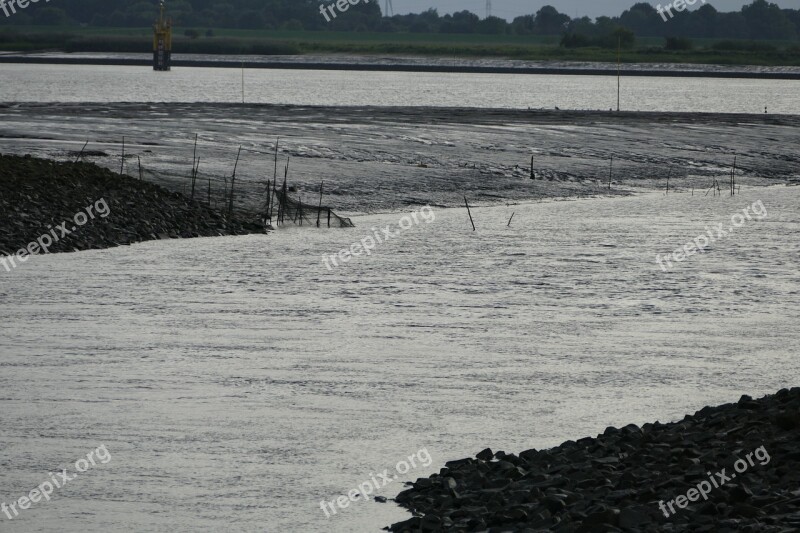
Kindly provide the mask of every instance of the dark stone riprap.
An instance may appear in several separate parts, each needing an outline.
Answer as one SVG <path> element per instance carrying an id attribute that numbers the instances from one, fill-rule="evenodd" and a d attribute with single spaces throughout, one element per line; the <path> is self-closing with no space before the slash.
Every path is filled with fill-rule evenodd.
<path id="1" fill-rule="evenodd" d="M 415 514 L 411 519 L 391 525 L 390 532 L 449 531 L 546 531 L 569 532 L 611 531 L 644 532 L 673 531 L 720 532 L 751 531 L 787 532 L 800 530 L 800 387 L 755 400 L 745 395 L 736 403 L 704 408 L 679 422 L 610 427 L 596 438 L 583 438 L 546 450 L 527 450 L 515 455 L 483 449 L 476 457 L 447 462 L 438 474 L 417 480 L 395 500 Z M 674 514 L 662 511 L 663 505 L 687 494 L 696 498 L 683 508 L 673 504 Z M 742 473 L 733 466 L 759 448 L 763 450 Z M 711 486 L 704 498 L 691 491 L 706 481 Z"/>

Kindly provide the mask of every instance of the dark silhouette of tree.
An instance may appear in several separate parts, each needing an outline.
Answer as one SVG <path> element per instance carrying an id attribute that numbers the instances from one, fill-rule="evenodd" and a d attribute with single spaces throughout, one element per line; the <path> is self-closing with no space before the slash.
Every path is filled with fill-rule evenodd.
<path id="1" fill-rule="evenodd" d="M 179 28 L 291 29 L 321 31 L 369 31 L 378 32 L 542 35 L 565 36 L 564 42 L 572 46 L 588 42 L 596 45 L 622 27 L 641 37 L 711 38 L 736 40 L 767 39 L 794 40 L 800 35 L 800 9 L 784 9 L 766 0 L 754 0 L 737 12 L 720 12 L 708 2 L 697 9 L 672 12 L 674 16 L 665 22 L 650 3 L 642 1 L 634 4 L 619 16 L 602 16 L 593 20 L 587 17 L 572 19 L 549 4 L 535 13 L 516 17 L 510 22 L 497 17 L 484 19 L 468 10 L 442 16 L 433 8 L 423 12 L 383 17 L 379 1 L 359 2 L 328 22 L 320 13 L 320 5 L 336 4 L 336 0 L 168 0 L 168 14 Z M 44 25 L 53 26 L 86 25 L 92 27 L 149 27 L 158 14 L 158 0 L 69 0 L 69 8 L 39 3 L 30 5 L 10 17 L 0 16 L 0 26 Z"/>
<path id="2" fill-rule="evenodd" d="M 765 0 L 756 0 L 751 4 L 743 7 L 741 13 L 747 22 L 750 29 L 750 33 L 749 37 L 753 39 L 793 39 L 797 37 L 797 29 L 791 21 L 776 4 L 769 3 Z"/>
<path id="3" fill-rule="evenodd" d="M 537 12 L 533 24 L 533 33 L 543 35 L 557 35 L 563 33 L 567 24 L 571 20 L 569 16 L 559 13 L 553 6 L 546 5 Z"/>
<path id="4" fill-rule="evenodd" d="M 474 33 L 481 19 L 476 14 L 465 10 L 442 17 L 441 24 L 441 31 L 444 33 L 460 33 L 465 34 Z"/>
<path id="5" fill-rule="evenodd" d="M 665 30 L 663 20 L 654 7 L 647 3 L 637 3 L 628 10 L 624 11 L 619 19 L 619 24 L 633 31 L 636 35 L 643 36 L 661 36 Z"/>

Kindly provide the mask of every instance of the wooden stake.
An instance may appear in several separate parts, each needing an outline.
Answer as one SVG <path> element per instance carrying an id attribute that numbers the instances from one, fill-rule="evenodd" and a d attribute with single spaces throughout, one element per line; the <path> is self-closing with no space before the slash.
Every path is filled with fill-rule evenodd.
<path id="1" fill-rule="evenodd" d="M 121 163 L 121 167 L 119 175 L 122 176 L 124 168 L 125 147 L 125 138 L 123 135 L 122 140 L 122 150 Z"/>
<path id="2" fill-rule="evenodd" d="M 298 207 L 296 210 L 296 217 L 299 218 L 299 225 L 302 226 L 303 224 L 302 202 L 302 196 L 303 195 L 299 194 Z"/>
<path id="3" fill-rule="evenodd" d="M 265 211 L 264 216 L 264 220 L 272 222 L 272 220 L 269 215 L 270 193 L 271 192 L 269 189 L 271 184 L 269 180 L 267 180 L 267 200 L 264 204 L 264 209 Z"/>
<path id="4" fill-rule="evenodd" d="M 609 176 L 608 189 L 610 192 L 611 188 L 611 185 L 613 169 L 613 154 L 610 159 L 610 165 Z"/>
<path id="5" fill-rule="evenodd" d="M 242 146 L 240 145 L 237 155 L 237 157 L 234 168 L 231 180 L 231 187 L 229 197 L 229 219 L 230 217 L 232 220 L 233 214 L 234 189 L 236 172 L 238 166 L 238 162 L 240 157 Z"/>
<path id="6" fill-rule="evenodd" d="M 507 226 L 508 227 L 510 227 L 511 221 L 512 220 L 515 213 L 516 212 L 512 212 L 511 218 L 510 216 Z"/>
<path id="7" fill-rule="evenodd" d="M 272 220 L 272 216 L 274 213 L 274 207 L 273 205 L 277 190 L 276 191 L 277 183 L 277 161 L 278 157 L 279 137 L 276 140 L 274 160 L 274 172 L 272 184 L 273 193 L 270 202 L 269 210 L 270 220 Z"/>
<path id="8" fill-rule="evenodd" d="M 320 190 L 320 196 L 318 210 L 318 215 L 316 223 L 316 227 L 320 227 L 321 209 L 323 193 L 324 179 L 321 183 Z"/>
<path id="9" fill-rule="evenodd" d="M 275 164 L 274 169 L 273 183 L 275 183 L 277 179 L 277 162 L 278 156 L 279 136 L 276 140 L 275 151 L 275 156 L 274 160 Z"/>
<path id="10" fill-rule="evenodd" d="M 139 178 L 141 182 L 143 179 L 142 169 L 140 156 L 137 155 L 138 164 Z"/>
<path id="11" fill-rule="evenodd" d="M 285 176 L 282 188 L 281 198 L 280 196 L 279 201 L 279 207 L 278 218 L 281 224 L 285 219 L 286 202 L 287 192 L 287 177 Z"/>
<path id="12" fill-rule="evenodd" d="M 620 60 L 621 52 L 621 37 L 618 37 L 618 66 L 617 79 L 618 83 L 617 100 L 617 112 L 621 111 L 620 110 L 620 66 L 621 58 Z"/>
<path id="13" fill-rule="evenodd" d="M 713 193 L 714 198 L 720 190 L 719 187 L 718 181 L 714 178 L 711 188 L 711 189 L 713 192 Z"/>
<path id="14" fill-rule="evenodd" d="M 273 180 L 272 187 L 272 196 L 270 214 L 274 219 L 275 211 L 275 201 L 277 198 L 279 203 L 279 196 L 277 188 L 277 184 L 276 180 Z M 278 202 L 278 209 L 280 209 L 280 205 Z M 276 224 L 277 222 L 277 218 L 275 218 Z"/>
<path id="15" fill-rule="evenodd" d="M 277 199 L 277 207 L 278 211 L 275 220 L 277 225 L 281 221 L 282 211 L 282 201 L 280 192 L 276 189 L 276 183 L 273 183 L 274 195 Z"/>
<path id="16" fill-rule="evenodd" d="M 78 156 L 76 158 L 75 163 L 78 163 L 80 159 L 81 159 L 86 146 L 87 146 L 89 141 L 87 140 L 80 152 Z"/>
<path id="17" fill-rule="evenodd" d="M 198 134 L 196 133 L 194 145 L 193 155 L 193 159 L 191 177 L 191 199 L 194 200 L 195 186 L 196 178 L 197 174 L 197 170 L 196 168 L 198 163 L 196 158 L 197 146 Z"/>
<path id="18" fill-rule="evenodd" d="M 474 231 L 476 230 L 473 219 L 471 215 L 470 207 L 469 206 L 466 196 L 464 196 L 465 204 L 468 211 L 469 216 L 471 224 L 472 224 L 473 230 Z"/>
<path id="19" fill-rule="evenodd" d="M 533 164 L 534 166 L 534 158 L 532 154 L 531 158 L 530 175 L 530 179 L 535 180 L 535 176 L 534 169 Z"/>
<path id="20" fill-rule="evenodd" d="M 199 172 L 199 167 L 200 159 L 198 159 L 193 174 L 193 178 L 191 184 L 192 187 L 191 192 L 191 198 L 192 202 L 194 200 L 195 190 L 195 186 L 198 170 Z"/>
<path id="21" fill-rule="evenodd" d="M 669 193 L 669 180 L 671 175 L 672 167 L 670 167 L 669 170 L 667 178 L 666 191 L 665 195 Z"/>
<path id="22" fill-rule="evenodd" d="M 194 198 L 196 185 L 197 174 L 199 169 L 199 164 L 200 160 L 198 158 L 197 160 L 194 167 L 192 172 L 191 187 L 191 200 L 195 199 Z"/>
<path id="23" fill-rule="evenodd" d="M 283 204 L 283 208 L 281 216 L 282 223 L 285 220 L 286 212 L 288 208 L 288 189 L 287 184 L 289 163 L 290 161 L 290 156 L 287 156 L 287 162 L 285 166 L 285 170 L 283 186 L 283 194 L 281 200 Z"/>

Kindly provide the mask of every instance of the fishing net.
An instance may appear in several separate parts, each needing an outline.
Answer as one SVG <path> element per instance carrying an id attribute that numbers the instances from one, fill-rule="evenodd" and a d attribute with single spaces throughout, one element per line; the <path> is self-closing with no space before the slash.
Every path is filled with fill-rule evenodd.
<path id="1" fill-rule="evenodd" d="M 300 226 L 325 227 L 355 227 L 352 221 L 348 218 L 336 215 L 331 208 L 320 204 L 315 205 L 304 203 L 289 196 L 284 184 L 283 190 L 274 190 L 265 207 L 264 217 L 266 224 L 276 226 L 293 224 Z"/>

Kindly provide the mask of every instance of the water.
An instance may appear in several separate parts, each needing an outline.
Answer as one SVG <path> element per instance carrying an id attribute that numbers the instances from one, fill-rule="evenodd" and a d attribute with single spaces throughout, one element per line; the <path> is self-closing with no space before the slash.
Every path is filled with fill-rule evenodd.
<path id="1" fill-rule="evenodd" d="M 340 106 L 368 105 L 377 106 L 431 106 L 488 108 L 601 109 L 617 108 L 617 85 L 615 76 L 521 75 L 327 71 L 309 70 L 253 70 L 245 70 L 245 100 L 249 103 Z M 207 68 L 178 68 L 168 73 L 154 72 L 150 67 L 0 64 L 0 102 L 242 102 L 241 70 L 237 69 Z M 800 81 L 658 77 L 623 77 L 620 104 L 624 111 L 674 111 L 763 113 L 766 105 L 770 113 L 800 114 L 800 101 L 797 97 Z"/>
<path id="2" fill-rule="evenodd" d="M 472 232 L 464 209 L 436 210 L 433 223 L 421 223 L 330 272 L 321 260 L 389 223 L 396 228 L 401 214 L 358 216 L 351 230 L 288 229 L 270 235 L 144 243 L 130 247 L 32 258 L 14 272 L 0 272 L 0 388 L 2 392 L 0 502 L 14 501 L 57 471 L 104 443 L 113 459 L 92 469 L 12 521 L 0 516 L 3 531 L 110 531 L 124 525 L 131 531 L 372 531 L 409 516 L 391 503 L 358 502 L 327 519 L 319 507 L 425 447 L 434 463 L 411 471 L 402 480 L 428 475 L 448 460 L 474 454 L 485 446 L 516 452 L 602 432 L 607 425 L 673 420 L 702 407 L 797 385 L 800 294 L 797 276 L 800 188 L 746 189 L 735 198 L 682 194 L 542 203 L 472 209 L 478 231 Z M 762 200 L 769 217 L 744 223 L 734 234 L 665 273 L 655 263 L 655 254 L 672 251 L 757 200 Z M 399 480 L 380 492 L 391 497 L 401 488 Z"/>

